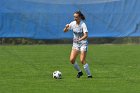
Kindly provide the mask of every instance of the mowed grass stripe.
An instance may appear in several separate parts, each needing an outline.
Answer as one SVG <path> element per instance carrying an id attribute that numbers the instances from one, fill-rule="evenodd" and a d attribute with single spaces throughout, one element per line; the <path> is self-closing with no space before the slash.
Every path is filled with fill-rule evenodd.
<path id="1" fill-rule="evenodd" d="M 79 55 L 77 59 L 77 60 L 80 66 L 84 73 L 83 77 L 79 79 L 75 78 L 77 73 L 72 66 L 69 61 L 69 55 L 71 51 L 71 45 L 36 45 L 34 46 L 0 46 L 0 93 L 79 93 L 104 93 L 134 93 L 139 93 L 140 81 L 140 46 L 138 45 L 89 45 L 87 56 L 87 61 L 89 64 L 92 73 L 94 78 L 92 79 L 87 79 L 87 77 L 81 64 L 79 61 Z M 63 79 L 59 80 L 53 79 L 52 76 L 52 72 L 56 70 L 60 70 L 62 73 Z"/>

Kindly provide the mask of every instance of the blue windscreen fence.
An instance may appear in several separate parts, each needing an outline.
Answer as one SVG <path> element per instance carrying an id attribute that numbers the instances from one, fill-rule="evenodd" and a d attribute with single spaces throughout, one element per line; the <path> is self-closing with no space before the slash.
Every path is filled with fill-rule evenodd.
<path id="1" fill-rule="evenodd" d="M 67 23 L 69 23 L 74 20 L 73 19 L 73 13 L 78 10 L 81 10 L 86 17 L 86 21 L 85 22 L 87 25 L 89 33 L 89 37 L 139 37 L 140 35 L 140 0 L 1 0 L 0 3 L 0 38 L 16 38 L 20 37 L 36 39 L 55 39 L 72 38 L 73 36 L 72 31 L 70 31 L 66 33 L 63 32 L 63 29 Z"/>

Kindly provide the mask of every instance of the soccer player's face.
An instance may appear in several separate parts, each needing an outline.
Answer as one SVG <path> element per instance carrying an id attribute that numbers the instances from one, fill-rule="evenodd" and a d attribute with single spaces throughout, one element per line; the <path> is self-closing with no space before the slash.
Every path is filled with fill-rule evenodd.
<path id="1" fill-rule="evenodd" d="M 77 15 L 75 12 L 74 17 L 75 22 L 76 21 L 80 21 L 80 17 L 78 13 Z"/>

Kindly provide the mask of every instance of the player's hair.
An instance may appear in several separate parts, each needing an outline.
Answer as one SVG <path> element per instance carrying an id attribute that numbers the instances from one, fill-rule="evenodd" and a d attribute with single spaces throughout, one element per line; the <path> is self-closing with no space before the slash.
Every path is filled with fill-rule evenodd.
<path id="1" fill-rule="evenodd" d="M 78 14 L 81 18 L 82 20 L 86 20 L 86 19 L 82 12 L 80 11 L 76 11 L 75 14 Z"/>

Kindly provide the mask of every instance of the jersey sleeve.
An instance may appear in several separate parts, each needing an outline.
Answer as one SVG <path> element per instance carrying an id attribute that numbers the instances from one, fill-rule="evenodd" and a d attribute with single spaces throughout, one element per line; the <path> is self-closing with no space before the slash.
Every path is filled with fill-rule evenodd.
<path id="1" fill-rule="evenodd" d="M 85 23 L 82 24 L 83 31 L 84 33 L 88 32 L 87 27 Z"/>

